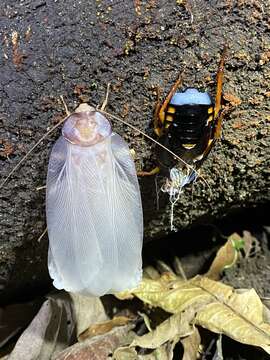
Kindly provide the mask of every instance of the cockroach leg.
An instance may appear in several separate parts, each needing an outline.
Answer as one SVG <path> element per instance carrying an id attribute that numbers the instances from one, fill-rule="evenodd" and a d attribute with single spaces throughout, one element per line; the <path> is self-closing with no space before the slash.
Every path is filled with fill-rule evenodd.
<path id="1" fill-rule="evenodd" d="M 36 188 L 36 191 L 38 191 L 46 189 L 46 185 L 42 186 L 40 186 Z"/>
<path id="2" fill-rule="evenodd" d="M 47 226 L 46 228 L 42 233 L 37 240 L 37 242 L 40 242 L 41 240 L 47 232 L 48 230 Z"/>
<path id="3" fill-rule="evenodd" d="M 150 171 L 141 171 L 137 172 L 137 176 L 141 176 L 142 177 L 147 176 L 151 176 L 156 175 L 160 172 L 160 168 L 158 167 L 156 167 Z"/>
<path id="4" fill-rule="evenodd" d="M 215 108 L 215 117 L 217 116 L 221 108 L 222 87 L 223 85 L 224 69 L 225 59 L 227 51 L 227 46 L 224 46 L 219 65 L 217 75 L 217 87 L 216 91 Z"/>
<path id="5" fill-rule="evenodd" d="M 162 125 L 160 122 L 159 115 L 161 107 L 161 103 L 160 99 L 161 95 L 160 97 L 161 90 L 159 86 L 156 87 L 157 99 L 154 114 L 154 130 L 158 137 L 159 135 L 159 138 L 162 134 L 162 130 L 163 131 Z"/>
<path id="6" fill-rule="evenodd" d="M 220 139 L 221 137 L 222 121 L 223 118 L 226 112 L 226 109 L 224 109 L 224 110 L 220 112 L 216 121 L 215 131 L 214 136 L 215 139 Z"/>
<path id="7" fill-rule="evenodd" d="M 180 75 L 171 88 L 170 91 L 164 101 L 161 107 L 160 106 L 159 117 L 162 122 L 163 122 L 165 118 L 165 111 L 173 96 L 182 82 L 182 76 Z"/>
<path id="8" fill-rule="evenodd" d="M 108 103 L 108 100 L 110 91 L 110 87 L 111 83 L 109 83 L 108 82 L 107 87 L 105 98 L 100 109 L 100 110 L 104 111 Z"/>

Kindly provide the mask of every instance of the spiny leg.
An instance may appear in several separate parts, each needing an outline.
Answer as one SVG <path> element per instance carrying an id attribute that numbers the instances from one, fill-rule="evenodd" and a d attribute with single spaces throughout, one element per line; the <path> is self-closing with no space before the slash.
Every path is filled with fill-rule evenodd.
<path id="1" fill-rule="evenodd" d="M 47 226 L 44 231 L 42 233 L 37 240 L 37 242 L 40 242 L 43 237 L 44 237 L 48 230 Z"/>
<path id="2" fill-rule="evenodd" d="M 160 109 L 159 113 L 159 117 L 162 123 L 165 119 L 165 111 L 173 96 L 177 90 L 180 85 L 181 85 L 182 81 L 181 75 L 180 75 L 171 88 L 170 91 L 164 101 Z"/>
<path id="3" fill-rule="evenodd" d="M 221 138 L 221 134 L 222 120 L 226 112 L 226 109 L 225 109 L 221 111 L 216 120 L 216 122 L 214 134 L 214 139 L 219 139 Z"/>
<path id="4" fill-rule="evenodd" d="M 214 116 L 216 123 L 215 132 L 214 136 L 216 139 L 220 138 L 221 134 L 221 121 L 223 116 L 220 115 L 221 106 L 222 90 L 223 81 L 224 73 L 224 67 L 225 59 L 227 52 L 227 46 L 224 46 L 219 65 L 217 75 L 217 83 L 216 92 L 215 107 Z"/>
<path id="5" fill-rule="evenodd" d="M 154 130 L 158 137 L 159 135 L 159 138 L 162 134 L 162 130 L 163 131 L 162 125 L 159 118 L 159 113 L 161 108 L 160 95 L 161 91 L 159 86 L 156 87 L 157 96 L 157 100 L 154 113 Z"/>
<path id="6" fill-rule="evenodd" d="M 171 88 L 170 91 L 166 97 L 163 104 L 161 106 L 160 97 L 160 89 L 159 85 L 156 89 L 157 93 L 157 101 L 154 113 L 154 130 L 157 135 L 157 136 L 161 137 L 163 133 L 164 129 L 163 123 L 165 118 L 165 111 L 167 107 L 170 102 L 172 97 L 180 85 L 182 81 L 180 75 L 179 77 L 175 82 Z M 158 174 L 160 171 L 160 167 L 156 167 L 150 171 L 147 172 L 143 171 L 138 173 L 138 176 L 150 176 Z"/>
<path id="7" fill-rule="evenodd" d="M 206 149 L 204 151 L 202 158 L 198 161 L 197 168 L 199 168 L 204 160 L 206 159 L 212 148 L 215 142 L 215 139 L 209 139 Z"/>
<path id="8" fill-rule="evenodd" d="M 141 171 L 137 172 L 137 176 L 141 176 L 142 177 L 147 176 L 151 176 L 156 175 L 160 172 L 160 168 L 158 166 L 156 167 L 150 171 Z"/>

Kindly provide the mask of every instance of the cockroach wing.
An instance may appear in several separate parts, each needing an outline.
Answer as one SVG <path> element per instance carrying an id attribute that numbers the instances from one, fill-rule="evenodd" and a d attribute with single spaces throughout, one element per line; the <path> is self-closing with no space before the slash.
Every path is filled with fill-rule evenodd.
<path id="1" fill-rule="evenodd" d="M 50 157 L 47 178 L 47 192 L 46 205 L 49 242 L 48 267 L 56 288 L 88 295 L 98 296 L 123 290 L 137 286 L 141 278 L 142 266 L 141 256 L 143 232 L 143 222 L 141 201 L 139 187 L 134 164 L 127 145 L 119 135 L 113 133 L 108 138 L 92 146 L 84 147 L 70 143 L 62 137 L 55 143 Z"/>

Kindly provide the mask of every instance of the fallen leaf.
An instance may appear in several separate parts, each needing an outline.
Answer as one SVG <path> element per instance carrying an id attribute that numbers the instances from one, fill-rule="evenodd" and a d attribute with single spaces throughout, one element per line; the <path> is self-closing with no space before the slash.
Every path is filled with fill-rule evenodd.
<path id="1" fill-rule="evenodd" d="M 188 336 L 182 339 L 181 340 L 184 350 L 184 354 L 182 360 L 195 360 L 198 358 L 199 348 L 199 347 L 201 343 L 201 338 L 198 330 L 195 326 L 194 329 L 192 333 Z"/>
<path id="2" fill-rule="evenodd" d="M 214 280 L 218 280 L 220 279 L 220 275 L 225 268 L 233 266 L 237 260 L 238 256 L 237 250 L 235 248 L 233 240 L 236 238 L 242 239 L 241 238 L 238 234 L 234 234 L 229 237 L 227 241 L 218 251 L 215 258 L 212 263 L 209 270 L 208 271 L 205 275 L 207 277 Z"/>
<path id="3" fill-rule="evenodd" d="M 251 257 L 253 255 L 257 253 L 261 250 L 259 242 L 255 237 L 253 237 L 251 233 L 247 231 L 243 231 L 243 236 L 244 244 L 243 249 L 245 254 L 245 258 Z"/>
<path id="4" fill-rule="evenodd" d="M 219 337 L 216 342 L 216 350 L 214 355 L 213 360 L 224 360 L 223 356 L 222 345 L 222 336 L 220 333 Z"/>
<path id="5" fill-rule="evenodd" d="M 125 347 L 118 348 L 114 353 L 113 355 L 113 359 L 116 360 L 172 360 L 173 358 L 173 353 L 176 343 L 180 340 L 177 338 L 172 341 L 168 342 L 156 349 L 150 353 L 144 355 L 138 354 L 135 348 Z"/>
<path id="6" fill-rule="evenodd" d="M 0 348 L 2 348 L 6 343 L 20 332 L 25 329 L 26 326 L 32 321 L 34 316 L 36 315 L 40 308 L 44 300 L 38 299 L 37 301 L 19 304 L 14 304 L 4 307 L 0 308 Z"/>
<path id="7" fill-rule="evenodd" d="M 194 279 L 198 286 L 214 296 L 215 300 L 200 309 L 195 318 L 195 323 L 217 333 L 226 335 L 242 343 L 261 347 L 270 354 L 270 324 L 264 322 L 263 315 L 263 305 L 259 297 L 256 293 L 254 289 L 248 290 L 242 294 L 238 294 L 231 287 L 227 286 L 227 291 L 223 292 L 219 287 L 219 283 L 213 281 L 202 277 L 197 277 Z"/>
<path id="8" fill-rule="evenodd" d="M 73 306 L 74 316 L 76 320 L 76 334 L 78 339 L 80 334 L 84 332 L 90 325 L 108 320 L 108 316 L 107 316 L 104 308 L 100 298 L 94 297 L 89 297 L 77 294 L 70 293 L 70 298 L 71 296 Z"/>
<path id="9" fill-rule="evenodd" d="M 151 306 L 159 307 L 168 312 L 176 314 L 188 309 L 191 307 L 195 314 L 194 323 L 217 333 L 224 334 L 239 342 L 255 346 L 259 346 L 270 354 L 270 325 L 263 316 L 264 312 L 263 305 L 259 297 L 253 289 L 240 294 L 229 286 L 202 276 L 198 276 L 187 281 L 178 280 L 174 280 L 161 276 L 159 280 L 143 279 L 138 288 L 132 291 L 132 294 Z"/>
<path id="10" fill-rule="evenodd" d="M 153 279 L 148 279 L 148 273 L 145 278 L 143 275 L 144 281 L 143 283 L 142 281 L 136 289 L 127 290 L 122 292 L 115 293 L 114 296 L 120 300 L 130 300 L 134 298 L 135 292 L 137 297 L 139 298 L 138 293 L 141 289 L 147 293 L 151 291 L 152 286 L 155 288 L 154 291 L 162 291 L 163 285 L 163 283 L 165 287 L 164 290 L 167 286 L 168 282 L 177 279 L 177 277 L 174 273 L 170 272 L 167 272 L 162 274 L 162 276 L 159 276 L 159 279 L 151 280 Z"/>
<path id="11" fill-rule="evenodd" d="M 138 355 L 138 360 L 172 360 L 173 358 L 173 351 L 175 346 L 175 342 L 171 343 L 167 343 L 160 347 L 156 349 L 152 352 L 149 354 L 142 355 Z"/>
<path id="12" fill-rule="evenodd" d="M 130 346 L 138 346 L 149 349 L 154 349 L 159 347 L 168 341 L 178 337 L 178 338 L 187 336 L 193 333 L 193 329 L 190 323 L 194 317 L 194 312 L 191 307 L 188 311 L 180 313 L 175 314 L 171 316 L 166 320 L 156 327 L 156 329 L 142 336 L 136 336 Z"/>
<path id="13" fill-rule="evenodd" d="M 120 347 L 114 351 L 113 358 L 115 360 L 136 360 L 138 359 L 138 355 L 136 350 L 134 349 L 136 348 L 131 348 L 128 346 L 124 347 Z"/>
<path id="14" fill-rule="evenodd" d="M 87 329 L 79 335 L 79 341 L 82 341 L 88 338 L 94 337 L 95 336 L 104 334 L 110 331 L 115 327 L 126 325 L 135 319 L 133 319 L 123 316 L 117 316 L 119 317 L 115 317 L 111 320 L 106 321 L 106 322 L 94 324 L 92 325 Z"/>
<path id="15" fill-rule="evenodd" d="M 79 295 L 69 294 L 63 291 L 48 296 L 48 299 L 44 302 L 39 311 L 28 327 L 22 334 L 16 344 L 9 357 L 10 360 L 18 360 L 33 359 L 46 360 L 54 356 L 76 341 L 76 328 L 85 330 L 93 322 L 100 321 L 107 318 L 101 302 L 99 298 L 89 298 Z"/>
<path id="16" fill-rule="evenodd" d="M 192 280 L 187 281 L 181 280 L 171 280 L 167 278 L 162 275 L 159 280 L 143 279 L 138 287 L 131 293 L 137 297 L 145 303 L 155 307 L 160 307 L 164 310 L 170 313 L 177 313 L 182 311 L 188 308 L 189 306 L 194 305 L 195 301 L 202 305 L 211 302 L 212 296 L 196 286 L 190 281 Z"/>
<path id="17" fill-rule="evenodd" d="M 51 299 L 47 299 L 43 304 L 39 312 L 28 327 L 20 337 L 9 357 L 9 360 L 19 360 L 32 359 L 47 360 L 55 352 L 60 351 L 70 344 L 74 329 L 74 324 L 71 317 L 71 310 L 70 305 L 63 304 L 59 301 L 55 301 Z M 68 320 L 70 323 L 70 327 L 67 327 Z"/>
<path id="18" fill-rule="evenodd" d="M 131 331 L 134 325 L 127 325 L 119 327 L 113 329 L 108 333 L 88 339 L 82 342 L 77 343 L 61 352 L 61 353 L 54 357 L 52 357 L 52 360 L 85 360 L 89 359 L 94 360 L 107 360 L 109 355 L 113 353 L 118 347 L 130 344 L 135 334 Z"/>

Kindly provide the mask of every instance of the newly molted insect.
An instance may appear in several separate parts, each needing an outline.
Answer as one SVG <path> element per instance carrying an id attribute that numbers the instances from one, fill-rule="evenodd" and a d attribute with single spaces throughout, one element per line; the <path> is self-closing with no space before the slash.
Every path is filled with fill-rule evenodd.
<path id="1" fill-rule="evenodd" d="M 134 163 L 130 155 L 128 146 L 118 134 L 112 132 L 111 125 L 104 115 L 88 105 L 83 103 L 76 111 L 67 118 L 62 130 L 62 135 L 55 144 L 52 150 L 49 162 L 47 178 L 46 210 L 49 241 L 49 249 L 48 264 L 50 276 L 54 279 L 54 286 L 59 289 L 90 295 L 98 296 L 123 290 L 137 286 L 141 278 L 142 266 L 141 256 L 143 235 L 143 219 L 140 192 Z"/>
<path id="2" fill-rule="evenodd" d="M 221 58 L 217 74 L 217 86 L 215 104 L 207 92 L 201 92 L 194 88 L 188 88 L 182 92 L 177 91 L 181 84 L 181 79 L 179 78 L 172 87 L 163 104 L 158 101 L 155 111 L 154 122 L 154 128 L 155 132 L 159 137 L 160 143 L 177 155 L 182 159 L 181 163 L 161 147 L 157 147 L 157 152 L 158 166 L 150 172 L 143 172 L 142 175 L 149 175 L 156 174 L 160 172 L 167 176 L 170 180 L 163 190 L 174 195 L 181 192 L 182 187 L 191 182 L 197 177 L 197 171 L 211 150 L 216 139 L 220 138 L 222 117 L 221 106 L 222 86 L 226 48 L 224 48 Z"/>

